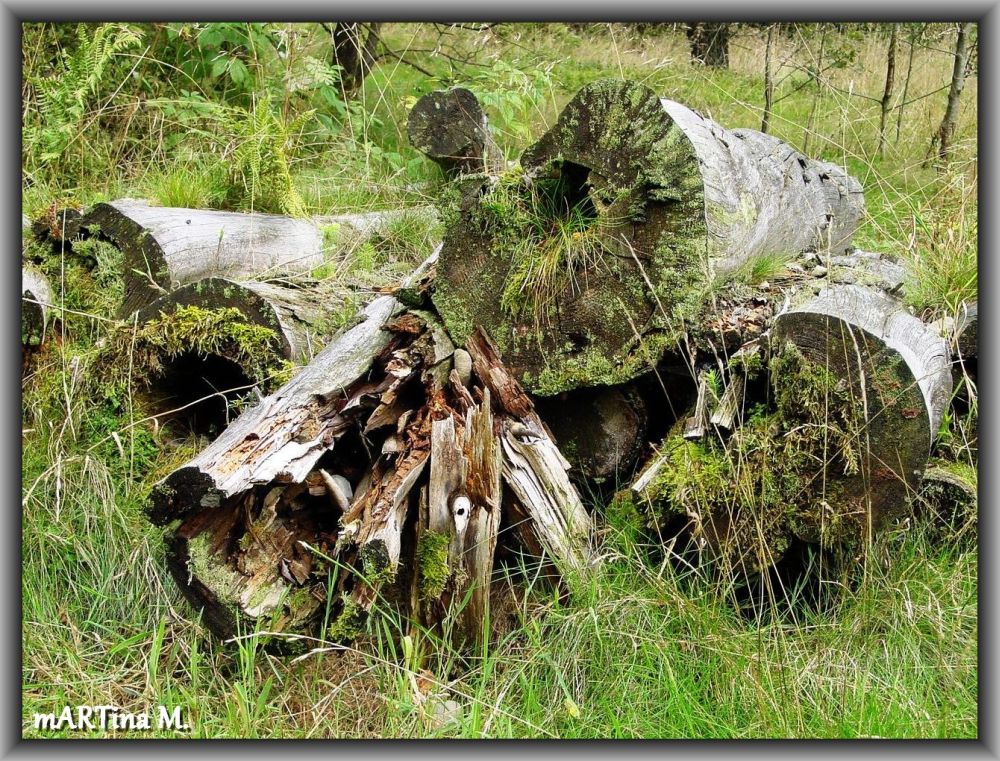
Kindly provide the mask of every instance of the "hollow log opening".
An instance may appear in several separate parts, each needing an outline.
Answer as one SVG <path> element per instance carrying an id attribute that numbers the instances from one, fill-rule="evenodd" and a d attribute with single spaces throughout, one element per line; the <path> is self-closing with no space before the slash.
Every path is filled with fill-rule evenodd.
<path id="1" fill-rule="evenodd" d="M 150 379 L 149 397 L 154 409 L 170 413 L 161 419 L 181 431 L 212 437 L 222 431 L 238 414 L 237 408 L 241 402 L 254 398 L 252 390 L 254 383 L 239 363 L 219 354 L 202 354 L 192 351 L 185 351 L 166 360 L 154 377 Z"/>

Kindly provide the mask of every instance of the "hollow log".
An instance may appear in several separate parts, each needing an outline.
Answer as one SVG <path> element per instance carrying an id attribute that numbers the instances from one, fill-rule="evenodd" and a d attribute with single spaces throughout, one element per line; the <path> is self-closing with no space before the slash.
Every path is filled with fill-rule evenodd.
<path id="1" fill-rule="evenodd" d="M 246 322 L 273 330 L 278 338 L 276 355 L 297 363 L 306 363 L 323 348 L 336 329 L 338 316 L 343 313 L 349 296 L 346 290 L 330 283 L 294 286 L 267 282 L 237 281 L 219 277 L 210 277 L 179 287 L 138 310 L 138 322 L 144 323 L 162 316 L 175 313 L 178 308 L 191 307 L 207 310 L 231 308 L 238 310 Z"/>
<path id="2" fill-rule="evenodd" d="M 487 117 L 474 94 L 466 88 L 454 87 L 449 89 L 430 92 L 419 99 L 410 111 L 407 123 L 407 133 L 411 144 L 440 166 L 448 178 L 464 174 L 495 171 L 503 162 L 491 134 Z"/>
<path id="3" fill-rule="evenodd" d="M 534 394 L 550 395 L 574 388 L 622 383 L 650 369 L 690 323 L 698 323 L 708 303 L 709 283 L 759 258 L 806 251 L 840 254 L 846 250 L 863 210 L 862 186 L 837 166 L 809 159 L 775 138 L 748 130 L 728 130 L 678 103 L 661 99 L 641 84 L 603 80 L 584 87 L 563 110 L 555 126 L 521 156 L 521 170 L 484 183 L 482 193 L 447 227 L 433 300 L 457 344 L 463 345 L 477 325 L 483 327 L 500 348 L 505 363 Z"/>
<path id="4" fill-rule="evenodd" d="M 43 343 L 49 323 L 50 305 L 54 304 L 52 290 L 44 274 L 30 265 L 22 264 L 21 334 L 22 347 L 37 347 Z"/>
<path id="5" fill-rule="evenodd" d="M 748 570 L 758 571 L 776 562 L 794 538 L 827 546 L 862 547 L 881 526 L 905 513 L 909 498 L 916 492 L 952 388 L 948 343 L 887 294 L 857 285 L 835 285 L 812 297 L 803 293 L 776 316 L 768 340 L 769 357 L 764 364 L 743 353 L 729 360 L 724 398 L 734 389 L 741 409 L 754 411 L 702 440 L 685 440 L 682 427 L 670 435 L 631 487 L 637 500 L 663 515 L 687 515 L 689 532 L 714 554 Z M 763 373 L 767 384 L 753 383 Z"/>
<path id="6" fill-rule="evenodd" d="M 170 290 L 209 276 L 239 279 L 265 275 L 275 276 L 307 273 L 323 263 L 323 237 L 318 228 L 309 221 L 268 214 L 157 207 L 139 201 L 123 200 L 97 204 L 84 215 L 81 225 L 96 229 L 123 251 L 126 283 L 122 314 L 130 314 Z"/>
<path id="7" fill-rule="evenodd" d="M 557 396 L 538 400 L 538 412 L 549 428 L 560 450 L 572 467 L 574 477 L 600 483 L 627 474 L 638 459 L 646 435 L 649 414 L 644 401 L 633 388 L 582 389 Z"/>

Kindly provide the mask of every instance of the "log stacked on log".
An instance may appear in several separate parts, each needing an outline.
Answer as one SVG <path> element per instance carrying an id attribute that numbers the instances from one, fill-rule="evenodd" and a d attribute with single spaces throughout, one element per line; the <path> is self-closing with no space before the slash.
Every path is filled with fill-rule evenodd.
<path id="1" fill-rule="evenodd" d="M 859 184 L 837 167 L 808 159 L 769 135 L 728 130 L 635 84 L 603 81 L 580 91 L 547 134 L 522 157 L 522 172 L 477 177 L 448 229 L 435 271 L 434 256 L 402 287 L 369 303 L 360 322 L 341 333 L 298 376 L 242 415 L 196 458 L 167 477 L 154 492 L 149 514 L 168 527 L 169 561 L 174 578 L 214 631 L 225 637 L 252 626 L 283 632 L 314 631 L 341 643 L 359 634 L 376 600 L 398 605 L 419 625 L 449 631 L 466 646 L 483 641 L 490 579 L 507 531 L 528 554 L 547 557 L 562 578 L 573 579 L 594 563 L 590 521 L 569 474 L 600 482 L 625 474 L 646 448 L 646 438 L 670 430 L 632 485 L 631 494 L 660 529 L 678 526 L 725 566 L 756 574 L 777 562 L 794 540 L 855 550 L 904 509 L 917 489 L 952 387 L 948 342 L 899 304 L 905 273 L 886 257 L 849 248 L 863 206 Z M 221 280 L 211 288 L 231 291 L 281 322 L 277 296 Z M 660 389 L 668 406 L 650 403 L 649 387 Z M 769 281 L 744 276 L 763 262 Z M 179 301 L 193 290 L 184 285 L 170 295 Z M 298 339 L 281 328 L 289 348 Z"/>
<path id="2" fill-rule="evenodd" d="M 713 280 L 759 257 L 794 254 L 801 251 L 844 252 L 861 215 L 864 201 L 859 183 L 832 164 L 811 160 L 775 138 L 748 130 L 729 131 L 680 104 L 660 98 L 641 84 L 606 80 L 584 87 L 563 110 L 556 125 L 521 157 L 522 173 L 511 173 L 485 185 L 481 195 L 446 232 L 434 302 L 454 338 L 461 344 L 480 325 L 497 341 L 507 363 L 533 393 L 549 395 L 573 388 L 622 383 L 654 367 L 666 349 L 676 347 L 685 324 L 698 322 Z"/>
<path id="3" fill-rule="evenodd" d="M 246 625 L 262 624 L 272 631 L 298 631 L 328 624 L 325 635 L 340 642 L 355 637 L 377 598 L 412 606 L 412 614 L 429 626 L 453 615 L 458 637 L 471 644 L 480 641 L 498 533 L 509 504 L 529 518 L 518 530 L 529 534 L 564 574 L 584 572 L 590 562 L 590 521 L 566 473 L 567 466 L 519 385 L 504 369 L 487 337 L 478 334 L 458 353 L 432 313 L 406 310 L 393 296 L 380 296 L 364 310 L 364 320 L 337 338 L 288 384 L 245 413 L 195 459 L 169 476 L 155 491 L 150 514 L 159 523 L 172 522 L 169 563 L 175 579 L 215 632 L 227 637 Z"/>

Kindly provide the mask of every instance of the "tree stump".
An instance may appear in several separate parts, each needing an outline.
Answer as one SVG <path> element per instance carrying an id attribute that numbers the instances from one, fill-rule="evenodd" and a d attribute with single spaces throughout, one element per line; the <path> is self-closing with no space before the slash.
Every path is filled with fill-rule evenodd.
<path id="1" fill-rule="evenodd" d="M 680 104 L 661 99 L 641 84 L 610 80 L 585 86 L 563 110 L 556 125 L 521 156 L 522 169 L 485 182 L 480 196 L 471 199 L 447 227 L 433 300 L 454 339 L 462 345 L 476 326 L 482 326 L 499 346 L 506 364 L 535 395 L 551 395 L 575 388 L 622 383 L 654 367 L 667 347 L 675 347 L 686 325 L 699 323 L 714 281 L 758 258 L 812 250 L 839 254 L 846 249 L 864 207 L 860 185 L 836 166 L 809 159 L 774 138 L 748 130 L 729 131 Z"/>

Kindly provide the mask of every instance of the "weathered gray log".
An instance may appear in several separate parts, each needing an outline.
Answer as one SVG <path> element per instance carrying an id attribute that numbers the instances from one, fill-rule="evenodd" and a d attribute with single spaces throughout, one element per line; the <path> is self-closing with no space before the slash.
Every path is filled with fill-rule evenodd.
<path id="1" fill-rule="evenodd" d="M 84 215 L 81 225 L 97 230 L 122 250 L 124 259 L 125 291 L 122 314 L 130 314 L 173 288 L 211 276 L 239 279 L 307 273 L 323 264 L 323 235 L 311 221 L 267 214 L 156 207 L 139 201 L 123 200 L 97 204 Z"/>
<path id="2" fill-rule="evenodd" d="M 277 337 L 276 356 L 301 364 L 307 363 L 325 346 L 339 325 L 351 294 L 330 281 L 297 286 L 251 281 L 237 281 L 219 277 L 208 277 L 175 289 L 141 308 L 136 315 L 140 324 L 175 313 L 178 308 L 191 307 L 207 310 L 237 309 L 247 324 L 258 325 L 274 331 Z"/>
<path id="3" fill-rule="evenodd" d="M 346 388 L 366 376 L 376 359 L 390 350 L 392 336 L 382 328 L 402 307 L 392 296 L 380 296 L 363 310 L 363 320 L 321 351 L 310 364 L 286 385 L 241 416 L 204 450 L 184 467 L 172 473 L 154 493 L 150 517 L 161 523 L 186 516 L 198 509 L 216 507 L 234 496 L 273 481 L 302 482 L 320 457 L 347 428 L 351 412 L 360 402 L 360 397 L 352 399 L 342 396 Z"/>
<path id="4" fill-rule="evenodd" d="M 23 347 L 37 347 L 44 341 L 49 322 L 50 307 L 54 304 L 52 290 L 43 273 L 30 265 L 22 264 L 21 333 L 21 342 Z"/>
<path id="5" fill-rule="evenodd" d="M 496 171 L 501 158 L 489 128 L 487 117 L 474 94 L 466 88 L 455 87 L 447 90 L 434 91 L 421 97 L 410 110 L 407 125 L 407 132 L 411 144 L 439 165 L 447 176 L 452 178 L 461 174 Z"/>
<path id="6" fill-rule="evenodd" d="M 839 284 L 810 297 L 805 289 L 775 319 L 769 337 L 769 357 L 766 364 L 743 350 L 729 359 L 727 390 L 740 389 L 738 408 L 761 404 L 748 419 L 695 441 L 685 441 L 682 426 L 672 431 L 632 486 L 634 498 L 660 516 L 687 515 L 689 532 L 713 555 L 755 572 L 779 560 L 793 537 L 827 546 L 861 547 L 888 521 L 902 516 L 918 486 L 952 388 L 948 344 L 935 330 L 907 312 L 900 302 L 872 288 Z M 766 398 L 746 399 L 747 381 L 767 370 Z"/>
<path id="7" fill-rule="evenodd" d="M 522 155 L 523 176 L 513 173 L 493 181 L 447 230 L 433 299 L 455 341 L 463 345 L 476 326 L 483 326 L 500 348 L 506 365 L 536 394 L 547 395 L 578 387 L 619 384 L 648 370 L 678 339 L 686 324 L 698 322 L 710 279 L 735 270 L 756 258 L 814 250 L 839 254 L 847 248 L 864 208 L 860 184 L 835 165 L 809 159 L 772 137 L 748 130 L 729 131 L 678 103 L 661 99 L 641 84 L 603 80 L 584 87 L 563 110 L 556 125 Z"/>
<path id="8" fill-rule="evenodd" d="M 807 362 L 826 371 L 843 384 L 858 413 L 857 445 L 859 460 L 857 473 L 837 477 L 839 494 L 828 494 L 827 501 L 836 512 L 860 512 L 866 519 L 866 531 L 879 528 L 888 518 L 900 515 L 919 482 L 952 392 L 949 346 L 928 326 L 906 311 L 900 302 L 860 286 L 838 286 L 826 290 L 804 304 L 788 309 L 777 317 L 772 337 L 779 352 L 784 343 L 793 344 Z"/>

